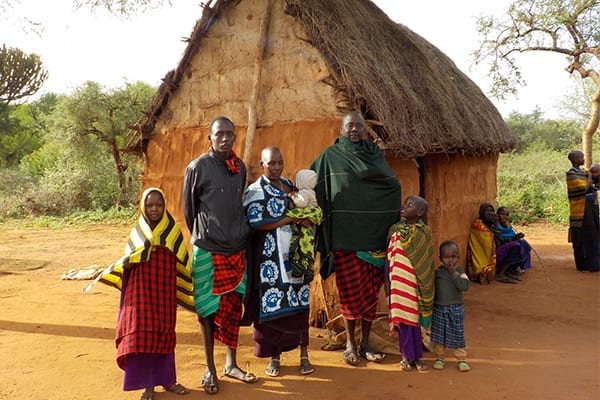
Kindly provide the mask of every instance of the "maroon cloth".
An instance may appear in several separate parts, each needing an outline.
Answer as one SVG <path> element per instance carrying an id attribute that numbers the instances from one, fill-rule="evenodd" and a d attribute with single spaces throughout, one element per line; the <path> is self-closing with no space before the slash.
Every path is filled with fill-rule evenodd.
<path id="1" fill-rule="evenodd" d="M 212 254 L 212 262 L 214 267 L 213 272 L 213 295 L 221 295 L 234 290 L 238 287 L 243 278 L 246 265 L 245 250 L 231 255 Z"/>
<path id="2" fill-rule="evenodd" d="M 294 314 L 262 323 L 254 322 L 253 338 L 255 342 L 254 352 L 255 356 L 261 358 L 277 356 L 284 352 L 290 351 L 301 345 L 309 345 L 308 322 L 308 316 L 306 312 Z"/>
<path id="3" fill-rule="evenodd" d="M 357 257 L 355 252 L 351 251 L 338 250 L 333 252 L 336 281 L 340 300 L 341 311 L 344 319 L 352 320 L 357 319 L 363 319 L 367 321 L 374 321 L 376 314 L 376 309 L 380 290 L 384 281 L 384 269 L 375 266 Z"/>
<path id="4" fill-rule="evenodd" d="M 213 335 L 214 339 L 219 341 L 225 345 L 232 348 L 237 348 L 238 342 L 239 332 L 243 309 L 242 304 L 242 295 L 236 292 L 231 291 L 222 295 L 221 296 L 217 311 L 214 315 L 214 322 L 215 326 Z M 202 317 L 198 316 L 198 321 L 202 323 Z"/>
<path id="5" fill-rule="evenodd" d="M 165 354 L 174 353 L 176 341 L 175 329 L 176 321 L 176 291 L 177 259 L 169 250 L 163 247 L 154 247 L 151 255 L 148 261 L 133 265 L 124 270 L 119 311 L 116 334 L 117 362 L 120 368 L 124 369 L 126 357 L 131 354 L 142 353 Z"/>

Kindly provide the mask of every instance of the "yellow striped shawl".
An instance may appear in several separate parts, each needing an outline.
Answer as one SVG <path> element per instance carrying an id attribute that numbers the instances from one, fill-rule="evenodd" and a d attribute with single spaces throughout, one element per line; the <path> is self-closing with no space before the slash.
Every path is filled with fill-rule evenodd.
<path id="1" fill-rule="evenodd" d="M 190 311 L 195 311 L 193 296 L 193 284 L 191 273 L 190 259 L 180 227 L 173 218 L 166 210 L 166 204 L 164 215 L 153 231 L 144 216 L 144 200 L 149 192 L 158 191 L 164 198 L 164 194 L 158 188 L 150 188 L 143 192 L 141 205 L 142 211 L 137 223 L 130 232 L 124 255 L 110 265 L 93 281 L 84 288 L 82 292 L 87 292 L 99 281 L 121 290 L 122 284 L 122 276 L 124 268 L 128 268 L 133 264 L 148 261 L 154 246 L 160 246 L 169 249 L 177 259 L 177 303 Z"/>
<path id="2" fill-rule="evenodd" d="M 566 174 L 567 186 L 570 210 L 570 227 L 579 228 L 583 226 L 583 222 L 585 210 L 585 196 L 587 188 L 587 179 L 585 173 L 579 169 L 572 167 Z"/>

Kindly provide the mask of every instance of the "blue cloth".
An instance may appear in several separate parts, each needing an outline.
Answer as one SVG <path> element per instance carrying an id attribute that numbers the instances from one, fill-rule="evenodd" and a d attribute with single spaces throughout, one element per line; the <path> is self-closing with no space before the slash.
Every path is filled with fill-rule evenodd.
<path id="1" fill-rule="evenodd" d="M 257 278 L 259 296 L 258 301 L 258 314 L 259 322 L 273 320 L 301 312 L 308 313 L 309 305 L 310 283 L 306 282 L 303 276 L 297 277 L 293 276 L 291 266 L 289 262 L 289 253 L 292 230 L 289 224 L 265 232 L 257 231 L 256 235 L 264 233 L 264 239 L 260 248 L 254 250 L 261 252 L 257 258 L 256 263 L 252 262 L 250 274 Z M 263 175 L 248 187 L 245 194 L 243 203 L 250 224 L 253 228 L 270 222 L 275 222 L 284 218 L 287 210 L 288 198 L 284 192 L 270 183 Z M 292 188 L 292 182 L 281 177 L 280 181 Z"/>
<path id="2" fill-rule="evenodd" d="M 504 227 L 503 225 L 499 224 L 498 223 L 497 228 L 503 241 L 511 239 L 515 237 L 516 237 L 516 233 L 512 227 L 511 225 Z"/>
<path id="3" fill-rule="evenodd" d="M 450 349 L 458 349 L 466 347 L 464 332 L 465 309 L 463 304 L 441 305 L 435 304 L 433 313 L 431 335 L 431 342 L 441 344 Z"/>

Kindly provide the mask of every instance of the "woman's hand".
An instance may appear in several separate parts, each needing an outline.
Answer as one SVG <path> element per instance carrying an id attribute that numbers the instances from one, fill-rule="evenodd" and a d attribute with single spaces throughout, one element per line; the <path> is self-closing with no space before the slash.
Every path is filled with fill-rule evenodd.
<path id="1" fill-rule="evenodd" d="M 300 225 L 303 227 L 307 228 L 311 227 L 312 223 L 309 219 L 305 218 L 296 218 L 298 219 L 293 219 L 293 223 Z"/>

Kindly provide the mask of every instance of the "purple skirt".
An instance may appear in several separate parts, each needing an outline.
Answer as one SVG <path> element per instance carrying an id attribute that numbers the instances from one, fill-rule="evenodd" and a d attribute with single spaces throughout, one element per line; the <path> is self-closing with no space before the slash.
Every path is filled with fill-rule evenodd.
<path id="1" fill-rule="evenodd" d="M 123 391 L 129 391 L 141 389 L 152 388 L 156 386 L 161 386 L 168 387 L 176 383 L 176 377 L 174 353 L 166 354 L 136 353 L 127 355 L 125 361 Z"/>

